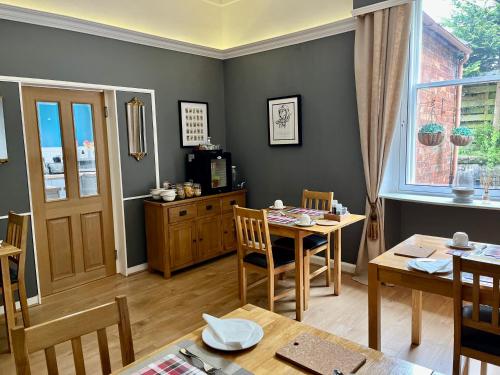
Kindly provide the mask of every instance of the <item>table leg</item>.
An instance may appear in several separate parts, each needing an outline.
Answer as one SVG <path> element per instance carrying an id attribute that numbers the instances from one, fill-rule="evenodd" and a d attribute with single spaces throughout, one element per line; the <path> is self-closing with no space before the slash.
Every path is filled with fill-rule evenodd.
<path id="1" fill-rule="evenodd" d="M 6 327 L 8 332 L 7 336 L 8 346 L 9 353 L 11 351 L 11 347 L 12 343 L 11 338 L 11 331 L 9 331 L 15 327 L 15 313 L 13 307 L 13 297 L 10 279 L 9 260 L 7 256 L 0 258 L 2 273 L 3 290 L 4 300 L 5 317 L 6 321 Z"/>
<path id="2" fill-rule="evenodd" d="M 368 324 L 369 326 L 369 347 L 380 351 L 381 347 L 381 304 L 380 283 L 378 279 L 378 265 L 370 263 L 368 265 L 368 316 L 369 320 Z"/>
<path id="3" fill-rule="evenodd" d="M 334 295 L 340 295 L 341 289 L 341 229 L 336 230 L 334 233 L 334 289 Z"/>
<path id="4" fill-rule="evenodd" d="M 295 235 L 295 285 L 296 291 L 295 295 L 296 301 L 296 320 L 301 322 L 303 318 L 304 304 L 304 286 L 303 247 L 303 238 L 300 231 L 297 231 Z"/>
<path id="5" fill-rule="evenodd" d="M 421 341 L 422 329 L 422 292 L 417 290 L 412 290 L 412 341 L 411 341 L 413 345 L 420 345 Z"/>

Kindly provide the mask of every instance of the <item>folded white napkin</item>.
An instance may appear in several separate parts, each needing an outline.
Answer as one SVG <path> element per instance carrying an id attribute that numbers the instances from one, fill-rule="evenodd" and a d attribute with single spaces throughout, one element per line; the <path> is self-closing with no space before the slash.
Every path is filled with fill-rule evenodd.
<path id="1" fill-rule="evenodd" d="M 236 349 L 242 349 L 251 338 L 255 327 L 248 322 L 242 320 L 226 319 L 220 319 L 207 314 L 202 314 L 203 318 L 216 336 L 222 343 Z"/>
<path id="2" fill-rule="evenodd" d="M 444 270 L 450 265 L 451 261 L 450 259 L 442 259 L 433 261 L 427 258 L 423 258 L 425 259 L 415 259 L 414 261 L 418 266 L 421 269 L 431 274 L 435 273 L 439 271 Z"/>

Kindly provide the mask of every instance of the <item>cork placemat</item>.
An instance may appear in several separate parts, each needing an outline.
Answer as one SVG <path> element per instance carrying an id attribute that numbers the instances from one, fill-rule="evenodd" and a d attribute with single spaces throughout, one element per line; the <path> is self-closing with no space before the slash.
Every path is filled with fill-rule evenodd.
<path id="1" fill-rule="evenodd" d="M 278 357 L 320 375 L 332 375 L 335 369 L 345 374 L 354 373 L 366 362 L 366 357 L 358 352 L 348 349 L 342 346 L 322 339 L 316 336 L 307 333 L 303 333 L 297 337 L 287 345 L 279 349 L 276 353 Z"/>
<path id="2" fill-rule="evenodd" d="M 431 249 L 408 244 L 403 247 L 403 248 L 396 251 L 395 251 L 394 255 L 396 255 L 411 258 L 426 258 L 433 254 L 436 250 L 435 249 Z"/>

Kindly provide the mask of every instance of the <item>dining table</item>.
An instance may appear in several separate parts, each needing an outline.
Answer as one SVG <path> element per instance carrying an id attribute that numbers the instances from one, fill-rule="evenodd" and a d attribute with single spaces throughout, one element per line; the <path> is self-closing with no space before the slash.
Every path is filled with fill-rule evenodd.
<path id="1" fill-rule="evenodd" d="M 9 258 L 20 254 L 22 250 L 4 241 L 0 245 L 0 257 L 2 284 L 4 303 L 5 316 L 8 335 L 7 333 L 8 350 L 10 353 L 12 341 L 10 328 L 11 329 L 15 327 L 15 313 L 10 273 L 10 262 Z"/>
<path id="2" fill-rule="evenodd" d="M 340 346 L 350 351 L 366 356 L 366 362 L 356 371 L 357 375 L 407 374 L 418 375 L 429 375 L 436 374 L 433 370 L 401 359 L 394 358 L 377 351 L 327 332 L 252 305 L 248 304 L 227 314 L 222 318 L 235 318 L 252 320 L 263 328 L 264 335 L 260 343 L 250 349 L 235 351 L 219 351 L 208 348 L 203 342 L 202 337 L 203 326 L 139 359 L 112 374 L 136 374 L 166 353 L 171 353 L 176 344 L 187 341 L 192 342 L 198 347 L 208 351 L 211 356 L 221 357 L 225 360 L 244 369 L 246 374 L 297 374 L 312 373 L 286 360 L 278 358 L 275 354 L 279 349 L 293 341 L 297 336 L 306 333 Z"/>
<path id="3" fill-rule="evenodd" d="M 268 223 L 270 235 L 285 237 L 294 239 L 296 272 L 295 277 L 296 301 L 296 320 L 303 321 L 304 307 L 304 258 L 303 239 L 312 234 L 326 235 L 333 234 L 333 253 L 334 257 L 333 278 L 333 295 L 339 296 L 341 292 L 341 259 L 342 255 L 341 240 L 341 229 L 365 219 L 365 215 L 349 214 L 344 217 L 334 225 L 326 226 L 317 224 L 310 226 L 299 226 L 294 223 L 300 215 L 304 213 L 310 214 L 311 218 L 321 217 L 327 212 L 325 211 L 299 208 L 287 206 L 281 210 L 274 210 L 267 208 L 268 216 Z"/>
<path id="4" fill-rule="evenodd" d="M 461 255 L 462 251 L 450 247 L 451 240 L 447 238 L 415 234 L 369 262 L 368 267 L 368 303 L 369 347 L 376 350 L 381 350 L 381 285 L 384 283 L 408 288 L 412 290 L 411 304 L 412 308 L 411 331 L 411 343 L 418 346 L 421 342 L 422 332 L 422 293 L 425 292 L 453 298 L 453 272 L 431 274 L 413 269 L 408 266 L 409 257 L 398 254 L 411 252 L 414 248 L 427 249 L 433 251 L 427 258 L 432 259 L 448 259 L 452 261 L 453 254 Z M 464 300 L 472 301 L 472 281 L 463 277 L 464 289 Z M 482 249 L 497 245 L 482 243 L 474 243 L 474 249 Z M 482 282 L 482 287 L 487 288 L 492 286 Z"/>

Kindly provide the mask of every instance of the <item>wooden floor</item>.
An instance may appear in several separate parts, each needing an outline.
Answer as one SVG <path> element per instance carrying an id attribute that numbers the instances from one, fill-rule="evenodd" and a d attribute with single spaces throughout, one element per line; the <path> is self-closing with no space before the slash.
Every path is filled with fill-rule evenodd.
<path id="1" fill-rule="evenodd" d="M 204 324 L 200 315 L 204 312 L 220 316 L 238 307 L 236 257 L 232 255 L 180 273 L 166 281 L 158 274 L 140 273 L 127 278 L 117 275 L 68 291 L 44 298 L 43 304 L 30 309 L 33 324 L 39 323 L 113 300 L 114 296 L 123 294 L 128 297 L 136 359 Z M 382 309 L 382 349 L 385 353 L 414 362 L 447 374 L 451 373 L 452 353 L 452 300 L 424 293 L 423 337 L 421 346 L 414 348 L 410 347 L 410 291 L 395 287 L 384 287 Z M 344 274 L 342 295 L 334 298 L 330 289 L 323 286 L 324 278 L 320 277 L 313 282 L 310 307 L 305 314 L 305 323 L 360 343 L 367 345 L 367 287 L 351 280 L 350 275 Z M 96 336 L 92 334 L 84 338 L 84 350 L 88 374 L 100 374 Z M 63 344 L 57 347 L 60 374 L 74 374 L 70 344 Z M 120 367 L 120 357 L 116 328 L 108 331 L 113 369 Z M 266 307 L 266 289 L 263 285 L 249 292 L 248 302 Z M 0 374 L 15 374 L 12 355 L 0 353 Z M 293 298 L 276 303 L 277 312 L 294 318 L 295 303 Z M 42 352 L 31 355 L 32 373 L 45 374 L 46 370 Z M 2 322 L 0 338 L 0 348 L 6 348 L 5 328 Z M 490 365 L 488 374 L 500 374 L 500 369 Z M 472 361 L 471 374 L 479 373 L 477 363 Z M 284 284 L 293 284 L 293 275 L 289 275 Z"/>

